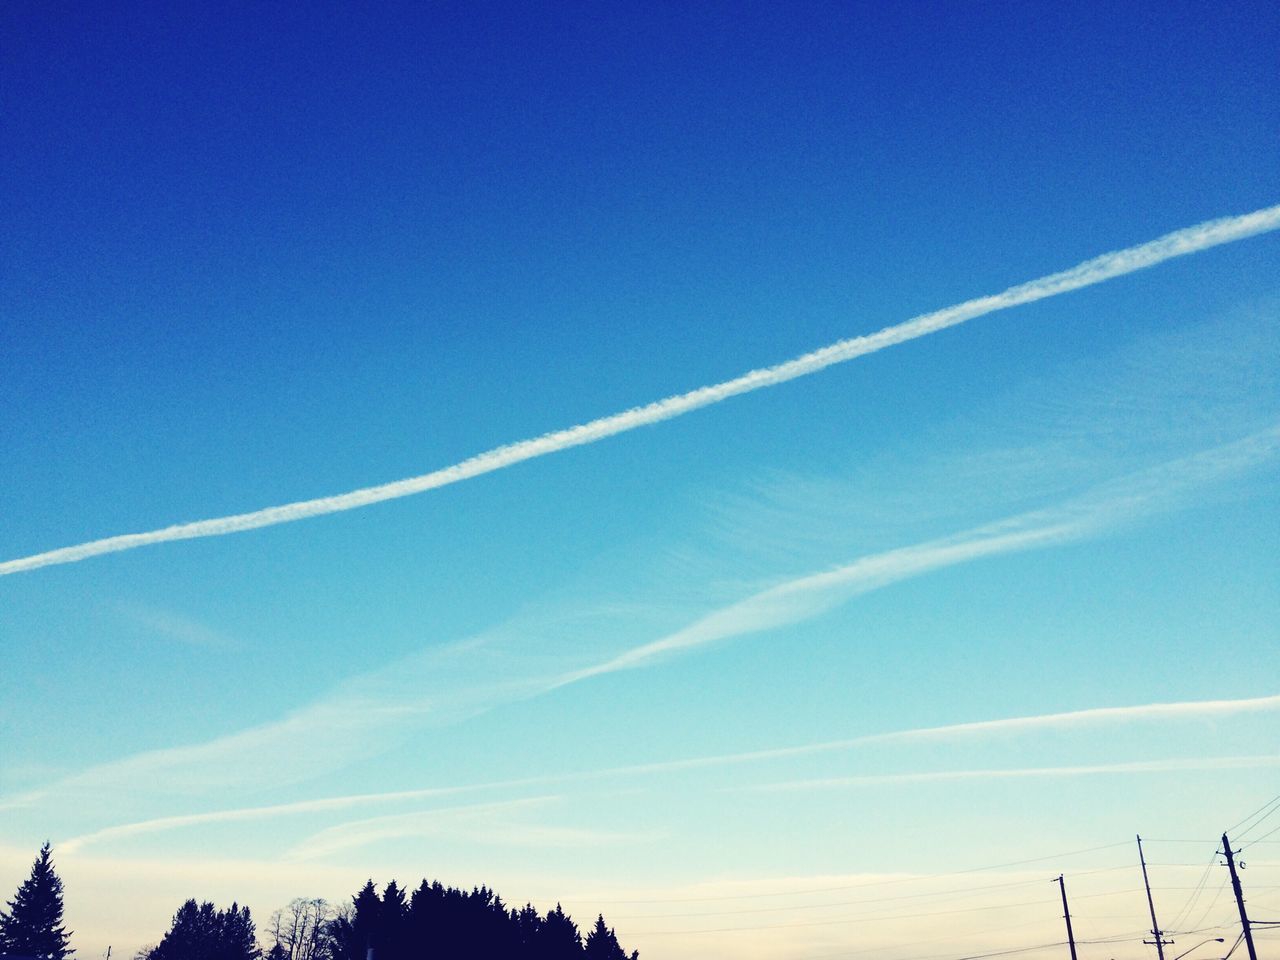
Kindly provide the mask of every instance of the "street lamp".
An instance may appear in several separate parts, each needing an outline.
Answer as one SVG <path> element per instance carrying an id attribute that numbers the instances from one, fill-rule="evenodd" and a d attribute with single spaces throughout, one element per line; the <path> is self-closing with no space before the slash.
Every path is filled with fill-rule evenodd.
<path id="1" fill-rule="evenodd" d="M 1224 942 L 1224 938 L 1219 937 L 1207 939 L 1172 958 L 1172 960 L 1179 960 L 1205 944 L 1212 942 L 1216 942 L 1220 943 Z"/>

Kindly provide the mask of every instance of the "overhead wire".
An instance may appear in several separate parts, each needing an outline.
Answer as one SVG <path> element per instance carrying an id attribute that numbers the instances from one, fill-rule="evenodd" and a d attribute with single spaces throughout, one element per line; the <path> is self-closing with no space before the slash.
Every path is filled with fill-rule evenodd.
<path id="1" fill-rule="evenodd" d="M 976 907 L 964 907 L 946 910 L 888 914 L 868 914 L 824 920 L 809 920 L 793 922 L 750 926 L 654 931 L 645 931 L 644 936 L 695 935 L 710 933 L 741 932 L 774 929 L 912 920 L 930 917 L 981 912 L 1036 905 L 1052 905 L 1057 903 L 1055 896 L 1040 899 L 1008 902 Z M 674 917 L 707 917 L 751 913 L 757 911 L 716 911 L 718 912 L 619 917 L 633 922 L 646 919 L 668 919 Z M 1113 890 L 1073 897 L 1073 902 L 1128 893 L 1127 889 Z"/>
<path id="2" fill-rule="evenodd" d="M 1204 923 L 1217 905 L 1228 883 L 1228 878 L 1224 875 L 1212 899 L 1197 921 L 1196 927 Z"/>
<path id="3" fill-rule="evenodd" d="M 1258 843 L 1268 842 L 1268 838 L 1280 831 L 1279 825 L 1260 837 L 1243 843 L 1240 848 L 1242 851 Z"/>
<path id="4" fill-rule="evenodd" d="M 615 919 L 651 919 L 663 917 L 686 917 L 731 915 L 745 913 L 772 913 L 857 905 L 935 898 L 942 900 L 958 900 L 986 891 L 1038 885 L 1046 882 L 1041 878 L 961 888 L 879 897 L 860 898 L 822 903 L 810 903 L 771 907 L 755 907 L 744 910 L 723 910 L 658 914 L 615 915 Z M 1072 878 L 1093 876 L 1130 868 L 1129 864 L 1097 869 L 1071 874 Z"/>
<path id="5" fill-rule="evenodd" d="M 715 896 L 633 899 L 615 899 L 593 898 L 593 902 L 604 904 L 635 904 L 658 903 L 709 902 L 791 896 L 918 882 L 968 875 L 1010 867 L 1039 863 L 1131 845 L 1129 840 L 1075 850 L 1047 856 L 993 864 L 956 871 L 917 876 L 899 877 L 826 887 L 747 894 L 731 894 Z"/>
<path id="6" fill-rule="evenodd" d="M 1026 927 L 1039 925 L 1044 922 L 1042 918 L 1014 924 L 1003 924 L 997 927 L 982 929 L 965 933 L 962 938 L 985 937 L 1013 930 L 1025 929 Z M 860 956 L 870 953 L 881 953 L 885 948 L 881 946 L 875 946 L 820 955 L 805 956 L 802 960 L 842 960 L 849 957 Z M 902 949 L 956 938 L 954 931 L 936 936 L 907 942 L 900 942 L 893 945 L 895 949 Z"/>
<path id="7" fill-rule="evenodd" d="M 1176 929 L 1190 914 L 1203 892 L 1207 883 L 1212 870 L 1217 860 L 1216 850 L 1209 858 L 1192 893 L 1168 925 L 1170 929 Z"/>
<path id="8" fill-rule="evenodd" d="M 1270 816 L 1280 804 L 1280 795 L 1278 795 L 1247 816 L 1237 823 L 1228 828 L 1224 832 L 1230 835 L 1243 825 L 1252 821 L 1260 814 L 1263 814 L 1259 821 Z M 1257 824 L 1244 828 L 1246 833 Z M 1268 811 L 1268 808 L 1273 808 L 1268 812 L 1264 814 L 1263 811 Z"/>
<path id="9" fill-rule="evenodd" d="M 727 915 L 739 913 L 754 913 L 777 912 L 823 908 L 828 907 L 891 902 L 935 897 L 951 899 L 961 899 L 971 894 L 991 890 L 1036 885 L 1043 883 L 1042 879 L 1036 879 L 972 887 L 962 891 L 950 890 L 898 895 L 886 897 L 862 898 L 815 904 L 799 904 L 776 907 L 755 907 L 745 910 L 713 911 L 671 914 L 647 914 L 628 916 L 617 916 L 613 919 L 646 919 L 662 917 L 705 916 Z"/>
<path id="10" fill-rule="evenodd" d="M 1020 907 L 1036 905 L 1047 905 L 1055 902 L 1052 897 L 1012 902 L 979 907 L 972 907 L 904 914 L 868 915 L 835 919 L 735 927 L 657 931 L 644 932 L 643 936 L 688 935 L 697 935 L 710 933 L 745 932 L 774 929 L 898 921 Z M 687 914 L 682 916 L 700 916 L 697 914 Z M 642 918 L 631 917 L 631 922 Z"/>

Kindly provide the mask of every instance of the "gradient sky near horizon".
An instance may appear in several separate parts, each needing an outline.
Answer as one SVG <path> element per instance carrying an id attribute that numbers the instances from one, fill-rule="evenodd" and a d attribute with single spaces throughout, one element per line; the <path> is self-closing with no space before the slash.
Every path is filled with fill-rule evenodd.
<path id="1" fill-rule="evenodd" d="M 349 897 L 366 878 L 492 885 L 509 901 L 563 904 L 584 925 L 603 909 L 625 947 L 658 958 L 958 957 L 1061 940 L 1050 875 L 1080 873 L 1080 923 L 1119 960 L 1144 959 L 1131 838 L 1151 835 L 1170 914 L 1207 937 L 1231 917 L 1219 870 L 1196 888 L 1219 833 L 1280 792 L 1280 234 L 1266 233 L 970 323 L 675 419 L 406 499 L 245 533 L 159 545 L 0 578 L 0 897 L 7 899 L 44 839 L 52 839 L 81 958 L 155 942 L 185 897 L 247 901 L 260 919 L 295 896 Z M 0 67 L 0 562 L 95 539 L 353 490 L 438 469 L 495 447 L 707 385 L 1196 224 L 1280 203 L 1280 11 L 1272 4 L 462 5 L 6 6 Z M 1257 825 L 1249 877 L 1260 909 L 1280 918 L 1280 813 Z M 868 897 L 908 896 L 871 918 Z"/>

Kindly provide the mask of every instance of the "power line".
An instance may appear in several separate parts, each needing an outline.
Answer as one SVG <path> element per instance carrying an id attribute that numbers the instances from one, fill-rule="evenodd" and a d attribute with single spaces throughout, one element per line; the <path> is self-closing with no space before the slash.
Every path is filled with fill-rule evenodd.
<path id="1" fill-rule="evenodd" d="M 971 939 L 979 937 L 986 937 L 1043 924 L 1043 917 L 1014 924 L 1003 924 L 997 927 L 975 930 L 962 935 L 962 939 Z M 872 953 L 879 953 L 885 949 L 882 945 L 851 950 L 843 950 L 837 953 L 806 957 L 802 960 L 837 960 Z M 895 942 L 892 946 L 897 950 L 956 938 L 956 934 L 951 932 L 940 935 L 908 942 Z M 928 958 L 915 958 L 915 960 L 928 960 Z"/>
<path id="2" fill-rule="evenodd" d="M 1278 826 L 1261 837 L 1247 842 L 1242 845 L 1241 850 L 1247 849 L 1257 843 L 1266 842 L 1269 837 L 1280 831 L 1280 826 Z"/>
<path id="3" fill-rule="evenodd" d="M 1209 858 L 1192 893 L 1170 923 L 1170 929 L 1177 928 L 1183 920 L 1187 918 L 1202 894 L 1209 879 L 1212 870 L 1217 861 L 1216 851 Z"/>
<path id="4" fill-rule="evenodd" d="M 1232 946 L 1224 955 L 1223 960 L 1229 960 L 1230 957 L 1243 941 L 1243 933 L 1237 935 L 1237 937 Z"/>
<path id="5" fill-rule="evenodd" d="M 1202 925 L 1216 906 L 1227 886 L 1229 881 L 1227 877 L 1223 878 L 1208 906 L 1196 922 L 1197 926 Z"/>
<path id="6" fill-rule="evenodd" d="M 864 923 L 874 923 L 909 920 L 931 917 L 1009 909 L 1017 907 L 1053 903 L 1053 898 L 999 903 L 975 907 L 964 907 L 939 911 L 886 914 L 865 914 L 837 919 L 794 922 L 740 927 L 674 930 L 645 932 L 644 936 L 716 933 Z M 686 917 L 690 918 L 745 914 L 754 914 L 755 910 L 741 911 L 721 911 L 705 913 L 642 915 L 614 918 L 620 920 L 625 919 L 632 922 L 649 919 L 669 919 L 675 917 Z M 1084 895 L 1072 899 L 1083 900 L 1114 896 L 1130 892 L 1127 888 Z M 794 909 L 814 909 L 814 906 L 802 906 Z"/>
<path id="7" fill-rule="evenodd" d="M 932 898 L 947 900 L 963 899 L 986 891 L 1039 885 L 1043 880 L 1036 879 L 978 886 L 973 887 L 880 897 L 861 898 L 823 903 L 810 903 L 771 907 L 754 907 L 742 910 L 721 910 L 657 914 L 611 915 L 615 920 L 637 920 L 680 917 L 721 916 L 741 914 L 774 913 L 891 902 Z M 1105 868 L 1073 874 L 1073 879 L 1131 869 L 1128 864 L 1115 867 Z M 1122 894 L 1128 889 L 1091 894 L 1075 898 L 1081 899 Z M 1181 889 L 1160 887 L 1152 889 Z"/>
<path id="8" fill-rule="evenodd" d="M 1037 879 L 974 887 L 961 891 L 950 890 L 900 895 L 886 897 L 864 898 L 814 904 L 800 904 L 776 907 L 755 907 L 744 910 L 693 912 L 670 914 L 647 914 L 627 916 L 619 916 L 611 915 L 611 919 L 647 919 L 663 917 L 683 917 L 728 915 L 742 913 L 758 913 L 818 909 L 827 907 L 879 903 L 935 897 L 962 899 L 970 894 L 996 889 L 1038 885 L 1044 881 Z"/>
<path id="9" fill-rule="evenodd" d="M 992 928 L 985 928 L 964 934 L 962 939 L 970 939 L 995 935 L 1042 924 L 1043 918 L 1036 919 L 1015 924 L 1005 924 Z M 801 960 L 842 960 L 846 958 L 882 952 L 886 947 L 877 946 L 820 955 L 810 955 Z M 892 945 L 894 949 L 903 949 L 955 938 L 957 934 L 950 932 L 940 935 L 908 942 L 896 942 Z M 915 958 L 915 960 L 929 960 L 929 958 Z"/>
<path id="10" fill-rule="evenodd" d="M 1146 838 L 1143 842 L 1150 843 L 1174 843 L 1204 845 L 1217 845 L 1221 840 L 1205 839 L 1185 839 L 1163 838 Z M 1280 841 L 1271 841 L 1275 843 Z"/>
<path id="11" fill-rule="evenodd" d="M 915 913 L 882 915 L 867 915 L 828 920 L 807 921 L 740 927 L 644 932 L 643 936 L 678 935 L 697 935 L 709 933 L 737 932 L 804 927 L 910 920 L 930 917 L 978 912 L 1052 903 L 1052 898 L 1039 899 L 1004 903 L 982 907 L 973 907 Z M 630 917 L 630 921 L 646 918 Z M 698 916 L 696 913 L 681 916 Z"/>
<path id="12" fill-rule="evenodd" d="M 1278 795 L 1237 823 L 1227 829 L 1225 832 L 1229 834 L 1235 831 L 1243 825 L 1254 819 L 1259 814 L 1271 807 L 1280 803 L 1280 795 Z M 1268 812 L 1263 818 L 1271 815 Z M 1245 830 L 1251 829 L 1250 827 Z"/>
<path id="13" fill-rule="evenodd" d="M 974 874 L 1003 868 L 1044 862 L 1057 859 L 1127 846 L 1127 841 L 1103 845 L 1023 860 L 1000 863 L 954 871 L 927 875 L 868 881 L 852 884 L 800 890 L 714 896 L 641 899 L 612 899 L 592 898 L 594 902 L 602 904 L 629 904 L 707 902 L 792 896 L 918 882 Z"/>

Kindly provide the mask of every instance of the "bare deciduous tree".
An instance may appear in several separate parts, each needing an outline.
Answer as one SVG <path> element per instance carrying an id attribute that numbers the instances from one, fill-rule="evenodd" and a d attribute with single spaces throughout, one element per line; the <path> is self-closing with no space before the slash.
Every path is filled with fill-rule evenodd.
<path id="1" fill-rule="evenodd" d="M 274 912 L 267 926 L 267 933 L 273 940 L 273 946 L 269 955 L 284 960 L 317 960 L 324 955 L 328 937 L 328 926 L 336 914 L 330 904 L 322 898 L 296 898 L 285 907 Z"/>

